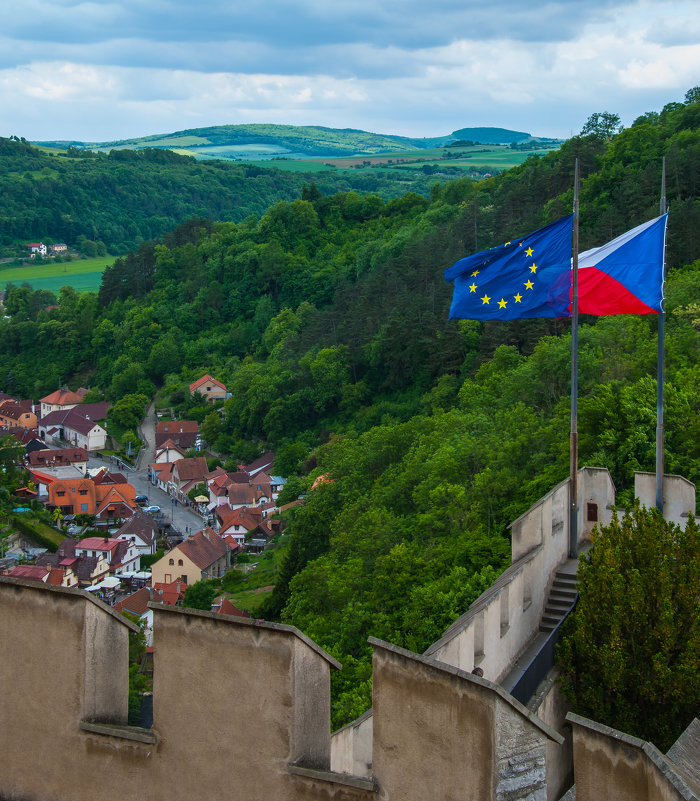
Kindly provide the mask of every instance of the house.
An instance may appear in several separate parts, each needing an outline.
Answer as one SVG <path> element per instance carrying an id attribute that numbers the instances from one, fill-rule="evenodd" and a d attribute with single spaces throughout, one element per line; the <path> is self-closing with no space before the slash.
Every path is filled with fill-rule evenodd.
<path id="1" fill-rule="evenodd" d="M 103 553 L 109 567 L 109 573 L 116 575 L 131 572 L 137 572 L 140 568 L 140 554 L 134 544 L 129 541 L 119 539 L 95 537 L 89 537 L 75 543 L 75 555 L 78 557 L 82 556 L 95 557 Z"/>
<path id="2" fill-rule="evenodd" d="M 188 584 L 192 584 L 202 579 L 216 578 L 222 576 L 230 566 L 230 554 L 225 542 L 211 529 L 207 527 L 176 546 L 163 557 L 152 565 L 152 583 L 154 587 L 158 583 L 172 583 L 173 579 L 181 578 Z"/>
<path id="3" fill-rule="evenodd" d="M 51 244 L 51 249 L 52 253 L 57 254 L 67 253 L 67 244 L 63 243 L 57 243 L 52 245 Z"/>
<path id="4" fill-rule="evenodd" d="M 44 258 L 47 254 L 47 246 L 41 242 L 36 243 L 28 243 L 27 246 L 30 252 L 30 255 L 33 259 L 37 254 Z"/>
<path id="5" fill-rule="evenodd" d="M 42 438 L 50 437 L 58 441 L 64 440 L 89 451 L 103 450 L 106 444 L 107 431 L 96 421 L 105 417 L 110 404 L 98 403 L 96 404 L 85 404 L 76 409 L 72 407 L 68 410 L 51 412 L 39 421 L 39 433 Z"/>
<path id="6" fill-rule="evenodd" d="M 32 430 L 19 427 L 10 427 L 2 434 L 9 434 L 21 444 L 24 446 L 25 454 L 29 454 L 37 450 L 42 450 L 46 448 L 46 443 L 39 438 L 37 429 Z"/>
<path id="7" fill-rule="evenodd" d="M 196 421 L 165 421 L 157 423 L 156 427 L 155 444 L 156 449 L 161 448 L 167 440 L 172 440 L 177 447 L 184 451 L 195 446 L 195 442 L 198 438 L 199 426 Z"/>
<path id="8" fill-rule="evenodd" d="M 33 410 L 33 405 L 31 400 L 19 401 L 12 399 L 0 400 L 0 429 L 18 428 L 22 428 L 30 430 L 35 430 L 37 426 L 37 417 Z"/>
<path id="9" fill-rule="evenodd" d="M 172 480 L 172 474 L 174 463 L 151 463 L 149 466 L 149 476 L 152 484 L 158 487 L 168 493 Z"/>
<path id="10" fill-rule="evenodd" d="M 260 508 L 256 507 L 251 508 L 244 506 L 232 510 L 228 509 L 219 509 L 216 516 L 219 523 L 219 532 L 221 536 L 230 535 L 240 535 L 244 540 L 246 536 L 258 528 L 262 521 L 262 514 Z"/>
<path id="11" fill-rule="evenodd" d="M 159 447 L 155 448 L 154 459 L 154 463 L 165 463 L 174 462 L 185 457 L 186 450 L 178 447 L 172 439 L 168 439 Z"/>
<path id="12" fill-rule="evenodd" d="M 67 467 L 42 468 L 29 468 L 30 476 L 37 487 L 39 499 L 45 499 L 50 507 L 59 508 L 64 515 L 81 513 L 94 515 L 103 522 L 131 517 L 136 507 L 135 498 L 136 490 L 121 474 L 110 473 L 104 469 L 100 470 L 95 477 L 84 475 L 72 465 Z"/>
<path id="13" fill-rule="evenodd" d="M 273 466 L 275 458 L 275 454 L 271 452 L 266 452 L 248 465 L 239 465 L 239 469 L 244 471 L 251 477 L 253 477 L 262 470 L 271 470 Z"/>
<path id="14" fill-rule="evenodd" d="M 77 392 L 73 392 L 64 388 L 56 391 L 45 397 L 40 400 L 40 415 L 42 419 L 51 412 L 70 409 L 82 403 L 84 395 L 87 394 L 87 390 L 81 393 Z"/>
<path id="15" fill-rule="evenodd" d="M 221 382 L 213 378 L 208 373 L 196 381 L 189 385 L 189 391 L 192 396 L 197 392 L 204 397 L 207 403 L 212 404 L 216 401 L 226 399 L 228 393 L 225 385 Z"/>
<path id="16" fill-rule="evenodd" d="M 140 555 L 153 555 L 156 551 L 157 543 L 158 529 L 152 517 L 138 509 L 121 527 L 114 536 L 118 539 L 131 542 L 138 551 Z"/>
<path id="17" fill-rule="evenodd" d="M 71 539 L 65 539 L 59 545 L 55 553 L 44 553 L 37 557 L 35 564 L 60 569 L 64 574 L 65 586 L 89 587 L 99 583 L 109 576 L 109 565 L 104 551 L 100 551 L 94 556 L 76 555 L 76 542 Z"/>
<path id="18" fill-rule="evenodd" d="M 205 457 L 192 457 L 180 459 L 174 462 L 172 474 L 171 482 L 177 493 L 184 497 L 191 488 L 199 484 L 206 485 L 206 477 L 209 471 Z"/>
<path id="19" fill-rule="evenodd" d="M 87 464 L 89 456 L 86 450 L 82 448 L 74 448 L 48 449 L 44 449 L 31 452 L 28 457 L 28 462 L 30 466 L 39 468 L 61 466 L 72 466 L 80 470 L 83 474 L 87 474 Z"/>
<path id="20" fill-rule="evenodd" d="M 249 484 L 231 484 L 227 489 L 228 504 L 231 509 L 236 509 L 245 506 L 253 506 L 257 504 L 262 494 Z"/>

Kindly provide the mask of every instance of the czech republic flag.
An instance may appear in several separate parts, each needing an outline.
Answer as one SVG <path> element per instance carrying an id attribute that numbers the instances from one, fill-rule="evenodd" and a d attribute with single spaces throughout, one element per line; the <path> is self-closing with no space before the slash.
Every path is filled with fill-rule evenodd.
<path id="1" fill-rule="evenodd" d="M 667 213 L 625 233 L 603 246 L 579 254 L 578 288 L 580 314 L 602 315 L 623 314 L 659 314 L 662 310 L 664 275 L 664 255 Z"/>

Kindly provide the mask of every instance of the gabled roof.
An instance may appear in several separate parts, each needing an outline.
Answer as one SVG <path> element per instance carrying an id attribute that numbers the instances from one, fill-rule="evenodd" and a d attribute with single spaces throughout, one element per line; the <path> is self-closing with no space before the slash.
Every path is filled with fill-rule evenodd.
<path id="1" fill-rule="evenodd" d="M 254 505 L 258 497 L 259 493 L 251 486 L 247 484 L 231 484 L 228 488 L 229 504 L 237 504 Z"/>
<path id="2" fill-rule="evenodd" d="M 242 507 L 232 510 L 219 507 L 217 514 L 221 522 L 221 531 L 225 531 L 234 526 L 241 526 L 247 531 L 251 531 L 257 527 L 261 522 L 262 518 L 261 511 L 259 507 L 250 508 Z"/>
<path id="3" fill-rule="evenodd" d="M 6 575 L 15 578 L 22 578 L 37 581 L 45 582 L 50 572 L 50 568 L 47 566 L 33 565 L 21 565 L 11 569 Z"/>
<path id="4" fill-rule="evenodd" d="M 76 548 L 79 549 L 96 550 L 112 552 L 118 547 L 121 541 L 117 539 L 94 537 L 88 537 L 76 543 Z"/>
<path id="5" fill-rule="evenodd" d="M 153 586 L 153 601 L 173 606 L 183 599 L 188 584 L 182 579 L 178 579 L 170 583 L 156 582 Z"/>
<path id="6" fill-rule="evenodd" d="M 40 420 L 40 427 L 46 429 L 57 426 L 62 426 L 83 434 L 89 433 L 97 424 L 96 419 L 102 419 L 90 417 L 88 406 L 105 405 L 103 404 L 91 404 L 72 408 L 68 410 L 58 410 L 50 413 Z"/>
<path id="7" fill-rule="evenodd" d="M 235 616 L 247 618 L 251 618 L 251 616 L 248 612 L 239 609 L 232 604 L 231 601 L 223 596 L 219 596 L 212 604 L 212 611 L 218 614 L 234 615 Z"/>
<path id="8" fill-rule="evenodd" d="M 175 461 L 173 470 L 177 470 L 178 477 L 181 482 L 187 481 L 191 481 L 199 479 L 203 482 L 205 477 L 208 472 L 207 460 L 203 457 L 191 457 L 180 459 Z"/>
<path id="9" fill-rule="evenodd" d="M 75 462 L 87 462 L 89 458 L 87 451 L 82 448 L 71 448 L 53 449 L 43 448 L 45 449 L 34 451 L 29 454 L 29 463 L 33 466 L 64 465 L 69 465 Z"/>
<path id="10" fill-rule="evenodd" d="M 115 610 L 121 612 L 127 612 L 136 616 L 141 616 L 147 611 L 150 598 L 150 592 L 148 587 L 143 587 L 134 593 L 126 597 L 113 606 Z"/>
<path id="11" fill-rule="evenodd" d="M 205 375 L 196 381 L 189 385 L 189 390 L 192 394 L 205 384 L 209 383 L 214 385 L 226 391 L 226 386 L 221 382 L 213 378 L 209 374 L 205 374 Z"/>
<path id="12" fill-rule="evenodd" d="M 156 448 L 154 456 L 156 457 L 166 450 L 174 450 L 181 454 L 184 458 L 185 451 L 178 446 L 173 440 L 169 438 Z"/>
<path id="13" fill-rule="evenodd" d="M 166 483 L 172 478 L 172 473 L 175 462 L 167 462 L 165 463 L 154 463 L 150 464 L 151 472 L 156 474 L 159 480 Z"/>
<path id="14" fill-rule="evenodd" d="M 158 530 L 153 518 L 140 510 L 137 510 L 121 527 L 116 533 L 117 538 L 134 536 L 139 538 L 148 545 L 152 545 L 156 540 Z"/>
<path id="15" fill-rule="evenodd" d="M 80 404 L 84 396 L 66 389 L 60 389 L 41 399 L 40 403 L 63 406 L 67 404 Z"/>
<path id="16" fill-rule="evenodd" d="M 110 472 L 107 467 L 103 467 L 91 477 L 95 485 L 116 485 L 127 484 L 128 482 L 126 478 L 122 473 L 116 472 Z"/>
<path id="17" fill-rule="evenodd" d="M 168 434 L 197 433 L 199 429 L 198 423 L 195 421 L 165 421 L 157 423 L 156 432 L 158 434 Z"/>
<path id="18" fill-rule="evenodd" d="M 20 420 L 23 415 L 32 413 L 31 402 L 30 400 L 28 409 L 26 403 L 14 401 L 15 400 L 5 400 L 0 402 L 0 415 L 8 418 L 12 420 Z"/>
<path id="19" fill-rule="evenodd" d="M 208 568 L 219 559 L 226 556 L 227 551 L 227 547 L 224 541 L 208 527 L 184 541 L 177 546 L 172 550 L 178 550 L 186 556 L 203 571 Z"/>
<path id="20" fill-rule="evenodd" d="M 251 476 L 263 469 L 267 470 L 272 467 L 275 458 L 275 454 L 271 452 L 266 452 L 248 465 L 239 465 L 240 469 L 244 470 Z"/>

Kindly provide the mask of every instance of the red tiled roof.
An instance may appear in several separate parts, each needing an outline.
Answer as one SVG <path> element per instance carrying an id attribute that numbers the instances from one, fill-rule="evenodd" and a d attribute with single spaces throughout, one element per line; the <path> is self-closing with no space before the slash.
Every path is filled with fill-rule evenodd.
<path id="1" fill-rule="evenodd" d="M 179 544 L 174 550 L 179 550 L 203 571 L 208 568 L 219 559 L 226 556 L 227 550 L 226 543 L 216 534 L 208 527 Z"/>
<path id="2" fill-rule="evenodd" d="M 212 605 L 214 611 L 218 614 L 224 614 L 247 618 L 251 618 L 251 615 L 247 612 L 236 607 L 226 598 L 223 596 L 218 597 Z"/>
<path id="3" fill-rule="evenodd" d="M 87 462 L 89 458 L 87 451 L 82 448 L 74 448 L 52 449 L 37 450 L 29 454 L 29 463 L 33 466 L 46 466 L 50 464 L 59 465 L 69 465 L 75 462 Z"/>
<path id="4" fill-rule="evenodd" d="M 44 582 L 50 572 L 50 568 L 46 566 L 30 565 L 21 565 L 11 569 L 7 574 L 9 576 L 15 578 L 22 578 L 30 580 Z"/>
<path id="5" fill-rule="evenodd" d="M 97 550 L 112 551 L 120 544 L 120 540 L 116 539 L 108 539 L 97 537 L 88 537 L 75 544 L 77 549 Z"/>
<path id="6" fill-rule="evenodd" d="M 124 611 L 137 616 L 143 615 L 147 610 L 150 599 L 150 592 L 148 587 L 142 587 L 141 589 L 123 599 L 114 606 L 115 610 L 120 612 Z"/>
<path id="7" fill-rule="evenodd" d="M 189 389 L 190 393 L 193 393 L 206 383 L 212 384 L 226 391 L 225 385 L 221 382 L 213 378 L 208 374 L 206 374 L 201 378 L 189 385 Z"/>
<path id="8" fill-rule="evenodd" d="M 70 403 L 81 404 L 83 396 L 77 393 L 67 390 L 60 389 L 41 399 L 42 404 L 43 403 L 62 406 Z"/>
<path id="9" fill-rule="evenodd" d="M 156 582 L 153 587 L 153 601 L 169 605 L 176 605 L 178 601 L 183 600 L 187 586 L 186 582 L 180 578 L 170 583 Z"/>
<path id="10" fill-rule="evenodd" d="M 157 423 L 156 433 L 160 434 L 169 433 L 167 434 L 197 433 L 199 429 L 197 421 L 165 421 Z"/>
<path id="11" fill-rule="evenodd" d="M 231 484 L 228 489 L 229 504 L 237 504 L 254 505 L 258 497 L 258 493 L 252 486 L 245 484 Z"/>
<path id="12" fill-rule="evenodd" d="M 203 482 L 205 477 L 208 472 L 208 466 L 204 457 L 192 457 L 178 460 L 174 462 L 174 470 L 177 469 L 178 477 L 181 482 L 187 481 L 191 481 L 199 479 Z"/>

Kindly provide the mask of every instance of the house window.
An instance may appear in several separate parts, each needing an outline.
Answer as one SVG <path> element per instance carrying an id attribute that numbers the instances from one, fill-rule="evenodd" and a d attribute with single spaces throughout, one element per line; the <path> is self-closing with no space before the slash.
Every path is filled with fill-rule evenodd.
<path id="1" fill-rule="evenodd" d="M 86 503 L 82 504 L 81 505 L 81 512 L 87 512 L 88 510 L 88 504 Z"/>
<path id="2" fill-rule="evenodd" d="M 57 493 L 56 493 L 58 497 L 64 497 L 65 495 L 65 491 L 57 491 Z"/>
<path id="3" fill-rule="evenodd" d="M 88 494 L 88 491 L 86 490 L 79 490 L 79 494 L 83 496 L 84 496 Z"/>
<path id="4" fill-rule="evenodd" d="M 169 560 L 169 565 L 174 565 L 174 560 L 175 559 L 171 558 Z"/>
<path id="5" fill-rule="evenodd" d="M 188 578 L 186 574 L 182 574 L 181 577 L 181 578 L 187 585 L 188 581 Z"/>
<path id="6" fill-rule="evenodd" d="M 587 505 L 587 521 L 594 522 L 598 521 L 598 507 L 596 503 L 589 502 Z"/>
<path id="7" fill-rule="evenodd" d="M 183 566 L 183 561 L 182 559 L 178 559 L 178 566 Z"/>

